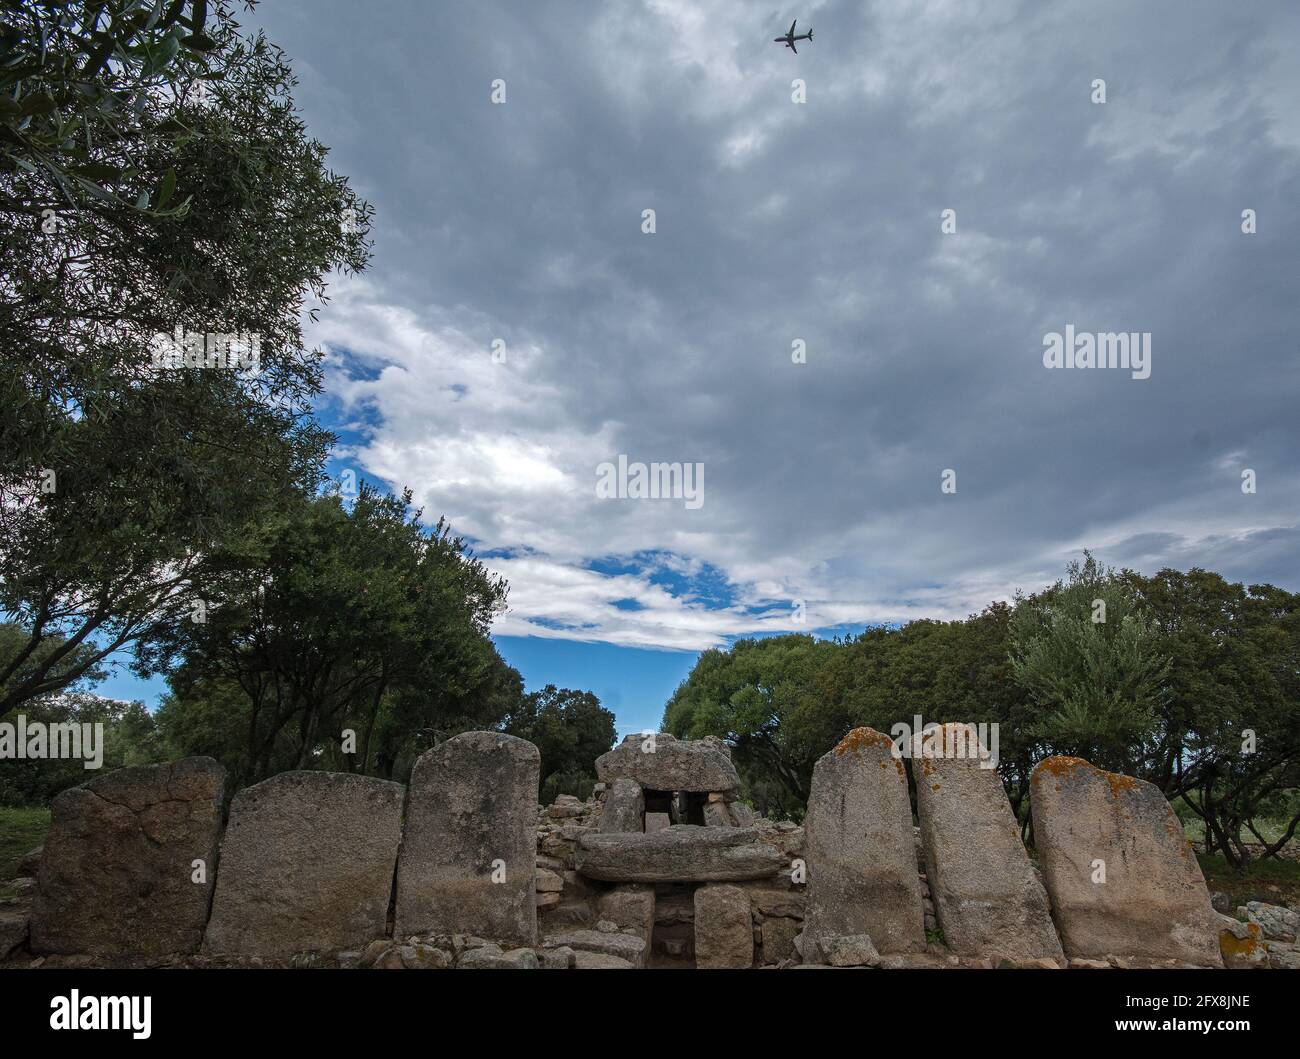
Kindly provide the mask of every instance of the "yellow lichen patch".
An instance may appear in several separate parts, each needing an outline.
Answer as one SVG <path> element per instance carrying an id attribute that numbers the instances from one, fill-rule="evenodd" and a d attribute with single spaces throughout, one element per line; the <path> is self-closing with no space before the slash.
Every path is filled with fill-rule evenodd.
<path id="1" fill-rule="evenodd" d="M 932 787 L 933 790 L 937 791 L 941 788 L 939 784 L 933 784 Z"/>

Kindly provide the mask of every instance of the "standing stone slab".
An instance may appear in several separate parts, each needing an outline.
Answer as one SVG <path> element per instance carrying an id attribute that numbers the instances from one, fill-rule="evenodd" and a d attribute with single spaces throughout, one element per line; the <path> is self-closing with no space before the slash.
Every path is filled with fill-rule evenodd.
<path id="1" fill-rule="evenodd" d="M 1062 950 L 1053 925 L 1047 895 L 1036 877 L 1020 837 L 1020 830 L 995 767 L 980 767 L 991 762 L 970 725 L 947 724 L 926 738 L 912 754 L 919 819 L 931 894 L 947 946 L 958 955 L 983 955 L 1019 960 L 1062 957 Z"/>
<path id="2" fill-rule="evenodd" d="M 174 763 L 119 769 L 59 794 L 52 802 L 52 820 L 41 860 L 31 926 L 31 946 L 34 952 L 149 960 L 163 955 L 195 953 L 201 942 L 212 892 L 225 776 L 224 768 L 211 758 L 189 758 Z M 203 882 L 194 882 L 196 859 L 204 862 Z"/>
<path id="3" fill-rule="evenodd" d="M 299 771 L 282 773 L 240 792 L 233 801 L 223 845 L 211 918 L 204 947 L 211 953 L 277 958 L 307 951 L 325 952 L 357 948 L 384 934 L 400 837 L 404 789 L 400 784 L 351 774 Z"/>
<path id="4" fill-rule="evenodd" d="M 808 963 L 826 962 L 819 939 L 867 934 L 881 953 L 916 952 L 925 948 L 922 896 L 918 879 L 905 770 L 901 759 L 892 755 L 892 740 L 871 728 L 857 728 L 815 764 L 805 823 L 807 874 L 807 908 L 803 955 Z"/>
<path id="5" fill-rule="evenodd" d="M 1051 757 L 1040 763 L 1031 775 L 1031 803 L 1035 837 L 1047 890 L 1066 954 L 1073 958 L 1129 957 L 1174 960 L 1198 965 L 1221 966 L 1215 917 L 1203 876 L 1177 817 L 1158 788 L 1146 781 L 1103 771 L 1079 758 Z M 1104 861 L 1105 883 L 1092 881 L 1100 876 L 1096 861 Z"/>
<path id="6" fill-rule="evenodd" d="M 694 920 L 696 967 L 701 968 L 748 968 L 754 963 L 754 931 L 749 896 L 742 888 L 729 885 L 705 885 L 696 890 L 694 897 Z"/>
<path id="7" fill-rule="evenodd" d="M 535 819 L 539 785 L 540 755 L 536 746 L 522 739 L 494 732 L 470 732 L 455 737 L 421 755 L 412 772 L 407 820 L 397 875 L 396 933 L 401 936 L 418 933 L 464 933 L 531 947 L 536 941 L 534 874 L 537 836 Z"/>
<path id="8" fill-rule="evenodd" d="M 622 776 L 633 779 L 644 789 L 698 793 L 735 791 L 739 785 L 739 779 L 726 745 L 716 738 L 680 741 L 666 732 L 650 735 L 630 735 L 616 748 L 598 757 L 595 764 L 598 778 L 606 783 Z"/>
<path id="9" fill-rule="evenodd" d="M 640 832 L 644 831 L 645 803 L 642 788 L 638 783 L 625 777 L 620 777 L 613 782 L 607 791 L 598 830 L 604 832 Z"/>

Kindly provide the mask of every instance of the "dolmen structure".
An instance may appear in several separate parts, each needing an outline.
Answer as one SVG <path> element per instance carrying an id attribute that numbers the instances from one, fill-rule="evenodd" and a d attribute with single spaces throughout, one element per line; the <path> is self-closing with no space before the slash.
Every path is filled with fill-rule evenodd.
<path id="1" fill-rule="evenodd" d="M 0 910 L 0 961 L 9 966 L 315 966 L 400 968 L 879 967 L 1214 967 L 1252 941 L 1249 924 L 1223 925 L 1176 816 L 1156 786 L 1069 758 L 1048 758 L 1032 773 L 1031 800 L 1037 863 L 1031 858 L 997 772 L 970 725 L 933 726 L 902 753 L 890 738 L 865 727 L 850 732 L 816 763 L 804 826 L 758 818 L 739 798 L 740 782 L 727 745 L 717 739 L 679 740 L 662 733 L 631 736 L 595 762 L 599 782 L 590 801 L 562 795 L 552 806 L 537 806 L 540 758 L 533 744 L 498 732 L 471 732 L 449 739 L 418 758 L 408 786 L 351 774 L 289 771 L 237 793 L 223 825 L 224 773 L 206 758 L 118 770 L 58 795 L 27 908 Z"/>

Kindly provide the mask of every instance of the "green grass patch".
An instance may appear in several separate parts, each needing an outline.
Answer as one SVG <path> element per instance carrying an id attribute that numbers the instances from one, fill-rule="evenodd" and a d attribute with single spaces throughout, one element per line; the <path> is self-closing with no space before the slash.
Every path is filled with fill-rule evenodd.
<path id="1" fill-rule="evenodd" d="M 1276 858 L 1252 861 L 1240 871 L 1230 866 L 1221 854 L 1208 855 L 1196 854 L 1210 891 L 1220 891 L 1229 895 L 1234 908 L 1253 900 L 1274 904 L 1291 905 L 1300 904 L 1300 862 Z"/>
<path id="2" fill-rule="evenodd" d="M 4 895 L 3 883 L 16 876 L 19 861 L 31 850 L 42 845 L 50 824 L 50 810 L 44 807 L 28 808 L 0 807 L 0 896 Z"/>

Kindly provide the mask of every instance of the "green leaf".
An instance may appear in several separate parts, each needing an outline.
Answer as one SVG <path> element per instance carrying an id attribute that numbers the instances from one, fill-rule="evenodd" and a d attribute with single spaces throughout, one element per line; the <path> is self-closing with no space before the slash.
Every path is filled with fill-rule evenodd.
<path id="1" fill-rule="evenodd" d="M 161 184 L 157 201 L 157 207 L 161 209 L 170 199 L 175 189 L 176 183 L 176 174 L 174 169 L 168 169 L 164 175 Z"/>

